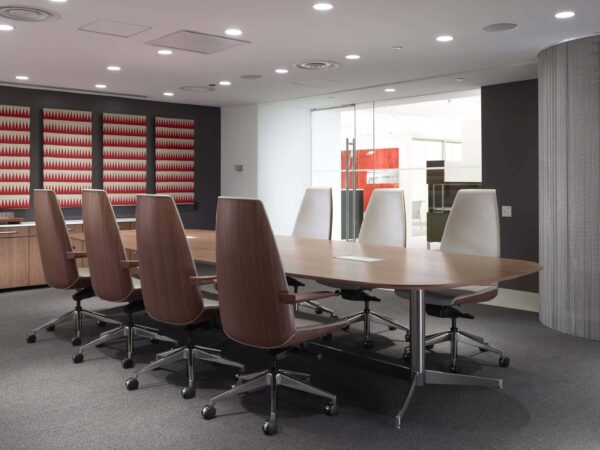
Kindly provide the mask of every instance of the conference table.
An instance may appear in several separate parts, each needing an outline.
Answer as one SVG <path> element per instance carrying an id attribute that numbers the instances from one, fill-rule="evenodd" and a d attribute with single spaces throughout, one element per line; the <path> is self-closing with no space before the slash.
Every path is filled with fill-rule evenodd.
<path id="1" fill-rule="evenodd" d="M 329 282 L 352 283 L 366 289 L 377 288 L 411 290 L 410 307 L 411 384 L 402 406 L 396 417 L 396 428 L 400 427 L 416 387 L 433 384 L 471 385 L 494 388 L 502 388 L 502 380 L 425 369 L 425 311 L 424 294 L 426 290 L 476 285 L 489 285 L 535 273 L 541 270 L 541 266 L 534 262 L 511 259 L 455 254 L 429 250 L 360 244 L 356 242 L 309 239 L 284 236 L 275 236 L 285 273 L 290 276 Z M 214 231 L 187 229 L 186 233 L 193 257 L 196 262 L 209 265 L 216 265 L 216 237 Z M 121 235 L 124 247 L 135 252 L 137 247 L 135 230 L 123 230 Z M 85 240 L 82 232 L 71 236 L 76 240 Z"/>

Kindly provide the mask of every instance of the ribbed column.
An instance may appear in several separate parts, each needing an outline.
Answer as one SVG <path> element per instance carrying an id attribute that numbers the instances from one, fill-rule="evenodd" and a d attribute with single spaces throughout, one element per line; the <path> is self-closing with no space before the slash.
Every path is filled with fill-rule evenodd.
<path id="1" fill-rule="evenodd" d="M 539 88 L 540 146 L 539 150 L 540 200 L 540 258 L 544 268 L 540 278 L 540 319 L 543 324 L 559 331 L 584 338 L 600 340 L 600 35 L 562 43 L 539 53 Z"/>

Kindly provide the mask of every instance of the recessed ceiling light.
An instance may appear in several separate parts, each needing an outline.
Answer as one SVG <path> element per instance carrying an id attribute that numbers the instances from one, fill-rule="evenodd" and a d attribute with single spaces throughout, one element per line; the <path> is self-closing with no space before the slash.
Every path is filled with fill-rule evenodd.
<path id="1" fill-rule="evenodd" d="M 95 88 L 100 89 L 106 89 L 107 87 L 107 85 L 105 84 L 95 84 Z"/>
<path id="2" fill-rule="evenodd" d="M 22 81 L 26 81 L 30 79 L 29 76 L 23 75 L 19 75 L 15 76 L 15 79 Z"/>
<path id="3" fill-rule="evenodd" d="M 513 23 L 493 23 L 495 24 L 491 24 L 484 27 L 483 30 L 490 32 L 500 32 L 512 30 L 517 28 L 518 26 L 517 24 Z"/>
<path id="4" fill-rule="evenodd" d="M 555 18 L 560 19 L 566 19 L 571 18 L 575 16 L 575 12 L 571 11 L 560 11 L 562 12 L 558 12 L 555 14 Z"/>
<path id="5" fill-rule="evenodd" d="M 460 77 L 456 78 L 457 83 L 458 82 L 461 82 L 465 80 L 465 78 L 461 77 Z"/>
<path id="6" fill-rule="evenodd" d="M 396 89 L 394 88 L 386 88 L 384 91 L 388 93 L 391 93 L 396 92 Z"/>
<path id="7" fill-rule="evenodd" d="M 64 3 L 68 1 L 66 0 L 50 0 L 51 2 L 58 3 Z"/>
<path id="8" fill-rule="evenodd" d="M 454 37 L 450 35 L 441 35 L 436 38 L 436 40 L 439 42 L 449 42 L 454 40 Z"/>
<path id="9" fill-rule="evenodd" d="M 174 94 L 173 92 L 163 92 L 163 96 L 171 97 L 175 95 Z"/>
<path id="10" fill-rule="evenodd" d="M 231 36 L 240 36 L 243 34 L 242 30 L 235 28 L 229 28 L 225 30 L 225 34 Z"/>
<path id="11" fill-rule="evenodd" d="M 319 11 L 329 11 L 333 9 L 333 5 L 329 3 L 316 3 L 313 5 L 313 9 Z"/>
<path id="12" fill-rule="evenodd" d="M 219 81 L 219 85 L 224 86 L 230 86 L 232 83 L 230 81 L 222 80 L 224 81 Z"/>
<path id="13" fill-rule="evenodd" d="M 356 60 L 360 59 L 360 55 L 356 54 L 350 54 L 345 56 L 345 58 L 349 60 Z"/>
<path id="14" fill-rule="evenodd" d="M 402 50 L 403 48 L 403 47 L 399 45 L 396 45 L 392 47 L 392 49 L 397 50 Z"/>
<path id="15" fill-rule="evenodd" d="M 113 65 L 109 65 L 108 67 L 107 65 L 107 70 L 112 71 L 121 71 L 121 67 L 119 66 Z"/>
<path id="16" fill-rule="evenodd" d="M 288 69 L 280 68 L 279 69 L 275 69 L 275 73 L 280 74 L 287 74 L 289 72 Z"/>
<path id="17" fill-rule="evenodd" d="M 173 50 L 167 49 L 161 49 L 156 52 L 160 55 L 172 55 L 174 53 Z"/>
<path id="18" fill-rule="evenodd" d="M 0 31 L 10 31 L 14 30 L 14 26 L 13 26 L 9 24 L 0 24 Z"/>

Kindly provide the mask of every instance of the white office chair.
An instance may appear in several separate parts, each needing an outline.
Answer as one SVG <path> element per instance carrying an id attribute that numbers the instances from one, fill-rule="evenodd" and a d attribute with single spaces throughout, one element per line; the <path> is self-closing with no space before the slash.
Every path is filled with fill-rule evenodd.
<path id="1" fill-rule="evenodd" d="M 299 238 L 322 239 L 330 240 L 332 229 L 332 188 L 327 188 L 309 187 L 306 190 L 298 212 L 292 235 Z M 334 316 L 334 311 L 321 305 L 314 301 L 309 301 L 295 305 L 297 310 L 301 306 L 313 309 L 318 315 L 326 311 L 330 316 Z M 287 284 L 293 288 L 294 293 L 298 293 L 298 288 L 306 285 L 295 278 L 287 276 Z"/>
<path id="2" fill-rule="evenodd" d="M 443 252 L 495 257 L 500 257 L 500 226 L 496 191 L 489 189 L 469 189 L 458 192 L 447 221 L 440 248 Z M 473 319 L 472 315 L 461 312 L 453 306 L 469 303 L 477 303 L 491 300 L 497 296 L 497 285 L 490 286 L 475 286 L 463 288 L 445 289 L 426 291 L 425 300 L 427 313 L 432 316 L 449 318 L 453 321 L 450 331 L 427 336 L 425 346 L 431 350 L 435 344 L 449 341 L 451 345 L 451 361 L 449 370 L 456 373 L 460 371 L 460 367 L 457 363 L 458 342 L 473 346 L 483 351 L 490 351 L 500 355 L 499 363 L 500 367 L 508 367 L 510 360 L 503 352 L 491 346 L 481 337 L 459 330 L 456 324 L 457 318 Z M 410 291 L 396 290 L 397 296 L 410 300 Z M 411 354 L 408 348 L 405 352 L 405 358 Z"/>
<path id="3" fill-rule="evenodd" d="M 362 244 L 381 245 L 406 247 L 406 214 L 403 189 L 374 189 L 357 240 Z M 364 325 L 363 334 L 363 346 L 371 349 L 372 343 L 370 336 L 370 327 L 371 321 L 387 326 L 390 330 L 401 329 L 406 332 L 405 338 L 409 339 L 409 330 L 391 319 L 370 311 L 370 302 L 381 300 L 368 294 L 359 285 L 336 285 L 340 290 L 342 298 L 352 301 L 359 301 L 364 303 L 363 311 L 346 317 L 350 324 L 363 321 Z"/>

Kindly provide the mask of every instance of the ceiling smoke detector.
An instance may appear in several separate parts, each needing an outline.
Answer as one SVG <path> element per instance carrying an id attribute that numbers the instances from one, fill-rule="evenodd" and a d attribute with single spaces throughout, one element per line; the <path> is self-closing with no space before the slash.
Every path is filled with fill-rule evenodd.
<path id="1" fill-rule="evenodd" d="M 0 16 L 11 20 L 25 22 L 41 22 L 53 20 L 60 18 L 60 14 L 46 9 L 29 6 L 15 5 L 8 5 L 6 6 L 0 6 Z"/>
<path id="2" fill-rule="evenodd" d="M 311 61 L 307 62 L 300 63 L 295 65 L 295 67 L 306 70 L 311 70 L 334 69 L 340 66 L 339 64 L 334 62 L 328 61 Z"/>
<path id="3" fill-rule="evenodd" d="M 207 93 L 215 91 L 217 89 L 213 86 L 207 86 L 197 85 L 195 86 L 184 86 L 179 88 L 180 90 L 188 92 L 199 93 Z"/>

